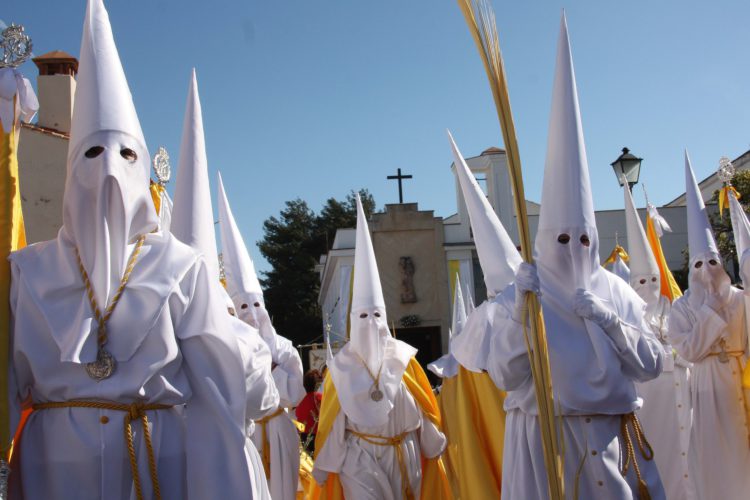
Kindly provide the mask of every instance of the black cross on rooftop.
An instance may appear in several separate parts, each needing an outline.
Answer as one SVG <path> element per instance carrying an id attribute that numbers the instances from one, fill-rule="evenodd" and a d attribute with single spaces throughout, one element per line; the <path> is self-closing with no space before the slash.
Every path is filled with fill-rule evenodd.
<path id="1" fill-rule="evenodd" d="M 403 205 L 402 179 L 410 179 L 414 177 L 411 175 L 402 175 L 400 167 L 397 170 L 397 175 L 391 175 L 387 176 L 387 179 L 392 180 L 398 180 L 399 196 L 399 203 Z"/>

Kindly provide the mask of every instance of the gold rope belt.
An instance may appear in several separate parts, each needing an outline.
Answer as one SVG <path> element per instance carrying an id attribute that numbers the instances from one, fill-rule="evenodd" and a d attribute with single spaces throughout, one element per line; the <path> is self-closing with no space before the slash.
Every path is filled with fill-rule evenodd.
<path id="1" fill-rule="evenodd" d="M 33 410 L 68 408 L 86 408 L 112 410 L 124 412 L 124 433 L 129 455 L 131 471 L 136 492 L 136 499 L 142 500 L 143 496 L 134 444 L 131 422 L 140 419 L 142 424 L 144 439 L 146 444 L 150 474 L 154 495 L 157 500 L 161 500 L 161 496 L 156 465 L 146 411 L 171 409 L 173 405 L 159 404 L 133 403 L 129 404 L 104 401 L 70 400 L 72 401 L 37 403 L 33 404 Z"/>
<path id="2" fill-rule="evenodd" d="M 650 494 L 647 485 L 643 479 L 641 473 L 640 468 L 638 464 L 631 434 L 631 428 L 641 455 L 647 461 L 653 460 L 654 453 L 652 448 L 645 436 L 639 420 L 634 413 L 629 413 L 621 416 L 621 437 L 623 440 L 623 446 L 621 446 L 622 463 L 621 474 L 625 477 L 631 463 L 635 472 L 638 484 L 639 496 L 640 500 L 650 500 Z"/>
<path id="3" fill-rule="evenodd" d="M 735 351 L 724 351 L 724 354 L 730 357 L 733 357 L 738 358 L 744 355 L 746 351 L 742 350 L 737 350 Z M 718 356 L 722 355 L 722 352 L 711 352 L 705 356 L 708 357 Z"/>
<path id="4" fill-rule="evenodd" d="M 262 444 L 261 457 L 267 480 L 270 480 L 270 448 L 268 440 L 267 425 L 270 420 L 284 413 L 284 408 L 280 406 L 275 412 L 255 421 L 256 424 L 260 424 L 262 432 Z"/>
<path id="5" fill-rule="evenodd" d="M 347 428 L 347 432 L 371 444 L 379 446 L 390 446 L 394 447 L 401 475 L 402 491 L 402 497 L 406 500 L 414 500 L 414 496 L 411 490 L 408 473 L 405 462 L 401 445 L 409 432 L 406 432 L 393 437 L 387 437 L 357 432 Z"/>

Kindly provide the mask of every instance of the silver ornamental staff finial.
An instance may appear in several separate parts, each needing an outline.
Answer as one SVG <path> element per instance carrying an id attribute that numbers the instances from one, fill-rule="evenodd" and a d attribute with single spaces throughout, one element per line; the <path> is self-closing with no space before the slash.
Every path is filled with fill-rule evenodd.
<path id="1" fill-rule="evenodd" d="M 160 146 L 153 159 L 153 169 L 159 184 L 163 186 L 170 180 L 171 174 L 171 167 L 169 161 L 169 156 L 165 148 Z"/>
<path id="2" fill-rule="evenodd" d="M 719 167 L 717 173 L 720 180 L 725 184 L 729 185 L 736 172 L 736 170 L 729 158 L 725 157 L 721 157 L 719 161 Z"/>
<path id="3" fill-rule="evenodd" d="M 24 33 L 24 27 L 19 25 L 12 24 L 0 33 L 0 50 L 2 50 L 2 56 L 0 60 L 0 68 L 6 67 L 15 68 L 21 65 L 31 56 L 32 50 L 32 42 L 30 37 Z"/>

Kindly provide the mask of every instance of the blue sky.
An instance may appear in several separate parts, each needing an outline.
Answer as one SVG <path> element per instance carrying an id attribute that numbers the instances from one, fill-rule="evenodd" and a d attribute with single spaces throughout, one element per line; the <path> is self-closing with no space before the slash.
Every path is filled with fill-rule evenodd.
<path id="1" fill-rule="evenodd" d="M 450 170 L 451 156 L 444 129 L 450 128 L 464 154 L 471 157 L 502 140 L 484 70 L 455 0 L 280 0 L 274 1 L 106 0 L 115 37 L 151 152 L 164 144 L 176 163 L 190 68 L 197 67 L 212 183 L 220 168 L 239 225 L 255 259 L 261 260 L 255 242 L 262 237 L 262 220 L 279 212 L 285 200 L 302 197 L 317 211 L 327 197 L 343 198 L 351 189 L 369 188 L 380 206 L 398 201 L 396 184 L 384 178 L 400 167 L 415 178 L 405 182 L 405 199 L 444 217 L 455 212 L 455 191 Z M 596 0 L 518 2 L 494 0 L 520 148 L 528 199 L 540 199 L 555 51 L 561 8 L 567 13 L 596 209 L 621 208 L 622 197 L 610 165 L 625 145 L 644 159 L 641 176 L 654 203 L 665 204 L 683 191 L 682 150 L 688 147 L 698 179 L 712 173 L 723 155 L 733 158 L 750 149 L 750 32 L 745 24 L 750 16 L 750 2 L 674 0 L 616 2 Z M 26 25 L 37 55 L 59 49 L 78 55 L 85 0 L 4 0 L 0 20 Z M 36 68 L 29 62 L 21 69 L 32 78 Z M 642 191 L 637 190 L 636 202 L 643 206 Z"/>

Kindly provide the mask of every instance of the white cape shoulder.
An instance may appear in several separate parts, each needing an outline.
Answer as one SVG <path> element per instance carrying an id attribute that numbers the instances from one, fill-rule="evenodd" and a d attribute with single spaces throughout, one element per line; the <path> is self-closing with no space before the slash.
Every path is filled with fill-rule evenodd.
<path id="1" fill-rule="evenodd" d="M 11 298 L 12 304 L 19 300 L 30 300 L 34 304 L 24 304 L 24 308 L 30 305 L 42 316 L 60 350 L 60 360 L 64 362 L 89 362 L 95 360 L 96 348 L 93 320 L 84 285 L 80 275 L 74 247 L 64 235 L 62 229 L 58 238 L 29 246 L 12 254 L 9 258 L 11 262 L 16 296 Z M 130 319 L 123 311 L 139 311 L 139 323 L 146 327 L 134 329 L 132 336 L 124 337 L 113 336 L 108 343 L 108 348 L 118 361 L 128 360 L 136 351 L 156 321 L 171 293 L 198 260 L 196 252 L 180 242 L 169 233 L 158 232 L 148 234 L 117 310 L 120 314 L 113 315 L 110 321 L 115 329 L 118 323 L 126 324 Z"/>

